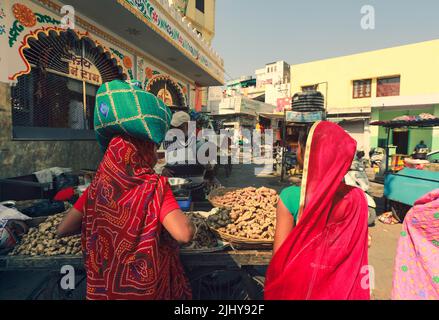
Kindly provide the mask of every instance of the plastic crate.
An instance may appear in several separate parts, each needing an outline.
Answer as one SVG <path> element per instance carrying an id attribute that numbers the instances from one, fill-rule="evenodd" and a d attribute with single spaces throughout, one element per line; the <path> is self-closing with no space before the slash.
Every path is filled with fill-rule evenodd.
<path id="1" fill-rule="evenodd" d="M 23 176 L 4 179 L 0 179 L 0 201 L 14 200 L 17 201 L 27 200 L 42 199 L 49 199 L 53 197 L 53 191 L 51 183 L 39 183 L 35 175 L 31 175 Z"/>

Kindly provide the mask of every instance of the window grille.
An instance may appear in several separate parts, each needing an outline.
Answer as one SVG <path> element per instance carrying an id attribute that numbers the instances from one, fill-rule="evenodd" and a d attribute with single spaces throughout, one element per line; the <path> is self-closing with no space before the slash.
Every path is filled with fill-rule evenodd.
<path id="1" fill-rule="evenodd" d="M 49 34 L 40 33 L 37 39 L 29 39 L 29 48 L 24 50 L 24 55 L 31 68 L 30 73 L 18 77 L 16 85 L 11 88 L 13 128 L 25 128 L 27 135 L 35 129 L 63 129 L 79 131 L 93 130 L 93 118 L 96 92 L 100 84 L 117 79 L 125 79 L 126 77 L 114 59 L 100 47 L 96 47 L 90 39 L 86 38 L 79 39 L 73 31 L 69 30 L 59 34 L 52 30 Z M 64 139 L 57 130 L 54 138 Z M 17 130 L 14 130 L 14 138 L 22 138 L 16 136 Z M 26 138 L 36 138 L 34 135 Z"/>

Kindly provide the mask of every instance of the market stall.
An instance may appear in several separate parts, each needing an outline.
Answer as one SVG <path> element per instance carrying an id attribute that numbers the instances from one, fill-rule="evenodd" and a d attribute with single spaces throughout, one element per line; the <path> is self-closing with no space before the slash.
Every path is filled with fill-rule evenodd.
<path id="1" fill-rule="evenodd" d="M 264 273 L 272 255 L 271 249 L 274 237 L 275 207 L 278 197 L 276 191 L 266 188 L 252 188 L 234 189 L 220 188 L 210 192 L 209 201 L 195 202 L 193 208 L 187 214 L 196 226 L 196 232 L 193 242 L 181 248 L 181 258 L 192 286 L 194 299 L 234 299 L 239 300 L 263 298 Z M 34 218 L 26 221 L 28 230 L 22 234 L 15 247 L 6 255 L 0 256 L 0 271 L 10 272 L 21 271 L 41 271 L 48 275 L 29 293 L 28 299 L 83 299 L 85 295 L 85 274 L 79 236 L 57 239 L 56 228 L 65 213 L 52 216 Z M 60 269 L 66 265 L 75 268 L 75 290 L 63 290 L 60 286 L 60 281 L 64 275 Z"/>
<path id="2" fill-rule="evenodd" d="M 395 218 L 400 221 L 403 221 L 405 215 L 417 199 L 435 189 L 439 188 L 439 172 L 437 172 L 437 164 L 431 164 L 426 160 L 422 159 L 416 151 L 411 155 L 405 155 L 391 154 L 390 138 L 392 131 L 402 128 L 430 128 L 439 126 L 439 118 L 426 114 L 406 119 L 396 119 L 388 121 L 379 121 L 371 122 L 369 125 L 385 127 L 387 136 L 385 146 L 384 192 L 386 209 L 391 209 Z"/>

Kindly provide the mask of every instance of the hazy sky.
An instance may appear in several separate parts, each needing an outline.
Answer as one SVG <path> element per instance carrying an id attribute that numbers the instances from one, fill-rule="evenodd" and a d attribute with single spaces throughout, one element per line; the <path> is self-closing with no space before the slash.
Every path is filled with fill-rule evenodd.
<path id="1" fill-rule="evenodd" d="M 384 48 L 439 38 L 439 0 L 269 0 L 216 0 L 216 34 L 213 45 L 215 49 L 223 58 L 225 62 L 227 80 L 244 75 L 253 75 L 255 69 L 262 68 L 266 63 L 282 60 L 294 64 L 365 51 Z M 365 5 L 372 5 L 375 9 L 375 30 L 362 30 L 360 23 L 362 17 L 361 8 Z"/>

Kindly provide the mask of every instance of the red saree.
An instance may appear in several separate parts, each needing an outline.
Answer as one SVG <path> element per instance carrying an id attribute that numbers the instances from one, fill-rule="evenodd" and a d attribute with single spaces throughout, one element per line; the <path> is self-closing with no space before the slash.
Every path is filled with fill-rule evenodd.
<path id="1" fill-rule="evenodd" d="M 140 141 L 131 138 L 115 137 L 110 143 L 94 180 L 88 190 L 88 195 L 83 218 L 82 243 L 85 256 L 85 264 L 87 275 L 87 299 L 127 299 L 131 300 L 156 299 L 185 299 L 191 297 L 189 286 L 179 259 L 178 245 L 161 227 L 159 215 L 167 179 L 156 174 L 151 167 L 155 156 L 152 142 Z"/>
<path id="2" fill-rule="evenodd" d="M 325 300 L 370 299 L 368 276 L 368 230 L 367 226 L 368 210 L 366 198 L 362 190 L 346 186 L 342 181 L 350 166 L 356 150 L 356 142 L 338 125 L 328 122 L 318 122 L 312 128 L 308 138 L 305 156 L 301 201 L 297 225 L 272 259 L 266 275 L 265 298 L 269 300 Z"/>

